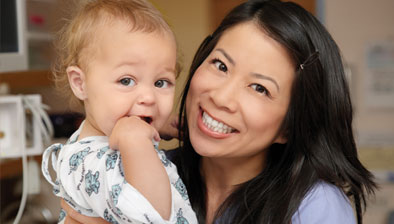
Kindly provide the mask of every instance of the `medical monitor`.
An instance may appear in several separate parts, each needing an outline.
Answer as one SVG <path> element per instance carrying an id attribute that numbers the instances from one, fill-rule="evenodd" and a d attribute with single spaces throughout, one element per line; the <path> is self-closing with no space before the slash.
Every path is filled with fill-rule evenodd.
<path id="1" fill-rule="evenodd" d="M 0 0 L 0 73 L 3 72 L 26 70 L 28 66 L 28 60 L 26 33 L 26 27 L 25 23 L 26 21 L 26 17 L 25 0 Z"/>

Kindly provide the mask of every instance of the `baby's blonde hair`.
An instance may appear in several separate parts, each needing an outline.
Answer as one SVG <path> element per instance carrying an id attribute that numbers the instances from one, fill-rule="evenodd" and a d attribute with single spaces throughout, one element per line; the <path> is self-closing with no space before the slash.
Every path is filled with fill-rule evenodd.
<path id="1" fill-rule="evenodd" d="M 95 48 L 87 48 L 95 42 L 95 32 L 102 27 L 118 20 L 126 22 L 130 25 L 130 31 L 141 31 L 149 33 L 158 31 L 173 34 L 169 26 L 163 18 L 160 12 L 150 3 L 144 0 L 78 0 L 75 12 L 70 19 L 65 21 L 65 24 L 57 34 L 55 42 L 55 48 L 57 57 L 53 64 L 52 71 L 55 85 L 62 95 L 70 99 L 70 105 L 73 107 L 79 107 L 83 104 L 79 99 L 75 97 L 69 85 L 66 70 L 68 66 L 77 66 L 87 72 L 89 62 L 87 56 L 93 55 L 90 50 L 94 51 Z M 177 64 L 177 69 L 179 68 L 179 64 Z"/>

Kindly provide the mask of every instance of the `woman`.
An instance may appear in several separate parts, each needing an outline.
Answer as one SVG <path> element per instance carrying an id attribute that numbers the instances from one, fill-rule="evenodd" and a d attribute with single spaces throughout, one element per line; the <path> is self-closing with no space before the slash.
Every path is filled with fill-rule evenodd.
<path id="1" fill-rule="evenodd" d="M 294 3 L 271 0 L 256 0 L 243 3 L 231 11 L 212 35 L 206 38 L 197 52 L 192 64 L 189 77 L 181 103 L 180 123 L 184 124 L 180 133 L 181 144 L 179 149 L 170 152 L 169 156 L 177 166 L 188 192 L 191 204 L 201 223 L 356 223 L 350 201 L 354 203 L 358 223 L 362 223 L 362 209 L 366 204 L 367 197 L 375 188 L 371 173 L 364 168 L 358 159 L 352 131 L 352 108 L 348 88 L 338 47 L 323 26 L 310 14 Z"/>

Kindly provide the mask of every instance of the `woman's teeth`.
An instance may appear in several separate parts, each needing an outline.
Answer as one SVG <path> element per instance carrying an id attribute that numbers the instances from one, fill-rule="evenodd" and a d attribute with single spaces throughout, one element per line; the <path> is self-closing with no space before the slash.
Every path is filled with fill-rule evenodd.
<path id="1" fill-rule="evenodd" d="M 202 120 L 205 125 L 210 129 L 215 132 L 227 134 L 228 133 L 230 133 L 234 131 L 234 129 L 219 121 L 215 120 L 211 117 L 205 112 L 203 112 Z"/>

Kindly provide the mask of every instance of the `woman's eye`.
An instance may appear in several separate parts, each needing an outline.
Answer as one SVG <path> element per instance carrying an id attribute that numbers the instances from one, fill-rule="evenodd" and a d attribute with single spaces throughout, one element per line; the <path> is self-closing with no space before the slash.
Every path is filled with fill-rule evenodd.
<path id="1" fill-rule="evenodd" d="M 133 86 L 135 85 L 135 81 L 131 78 L 122 78 L 120 81 L 121 84 L 125 86 Z"/>
<path id="2" fill-rule="evenodd" d="M 259 84 L 251 84 L 250 87 L 255 91 L 261 94 L 264 94 L 268 96 L 270 95 L 267 89 L 263 86 Z"/>
<path id="3" fill-rule="evenodd" d="M 213 62 L 213 63 L 218 70 L 223 72 L 227 72 L 228 71 L 227 67 L 223 62 L 218 59 L 214 59 Z"/>
<path id="4" fill-rule="evenodd" d="M 154 85 L 156 86 L 154 87 L 163 88 L 168 88 L 171 83 L 169 81 L 165 80 L 160 80 L 156 81 Z"/>

